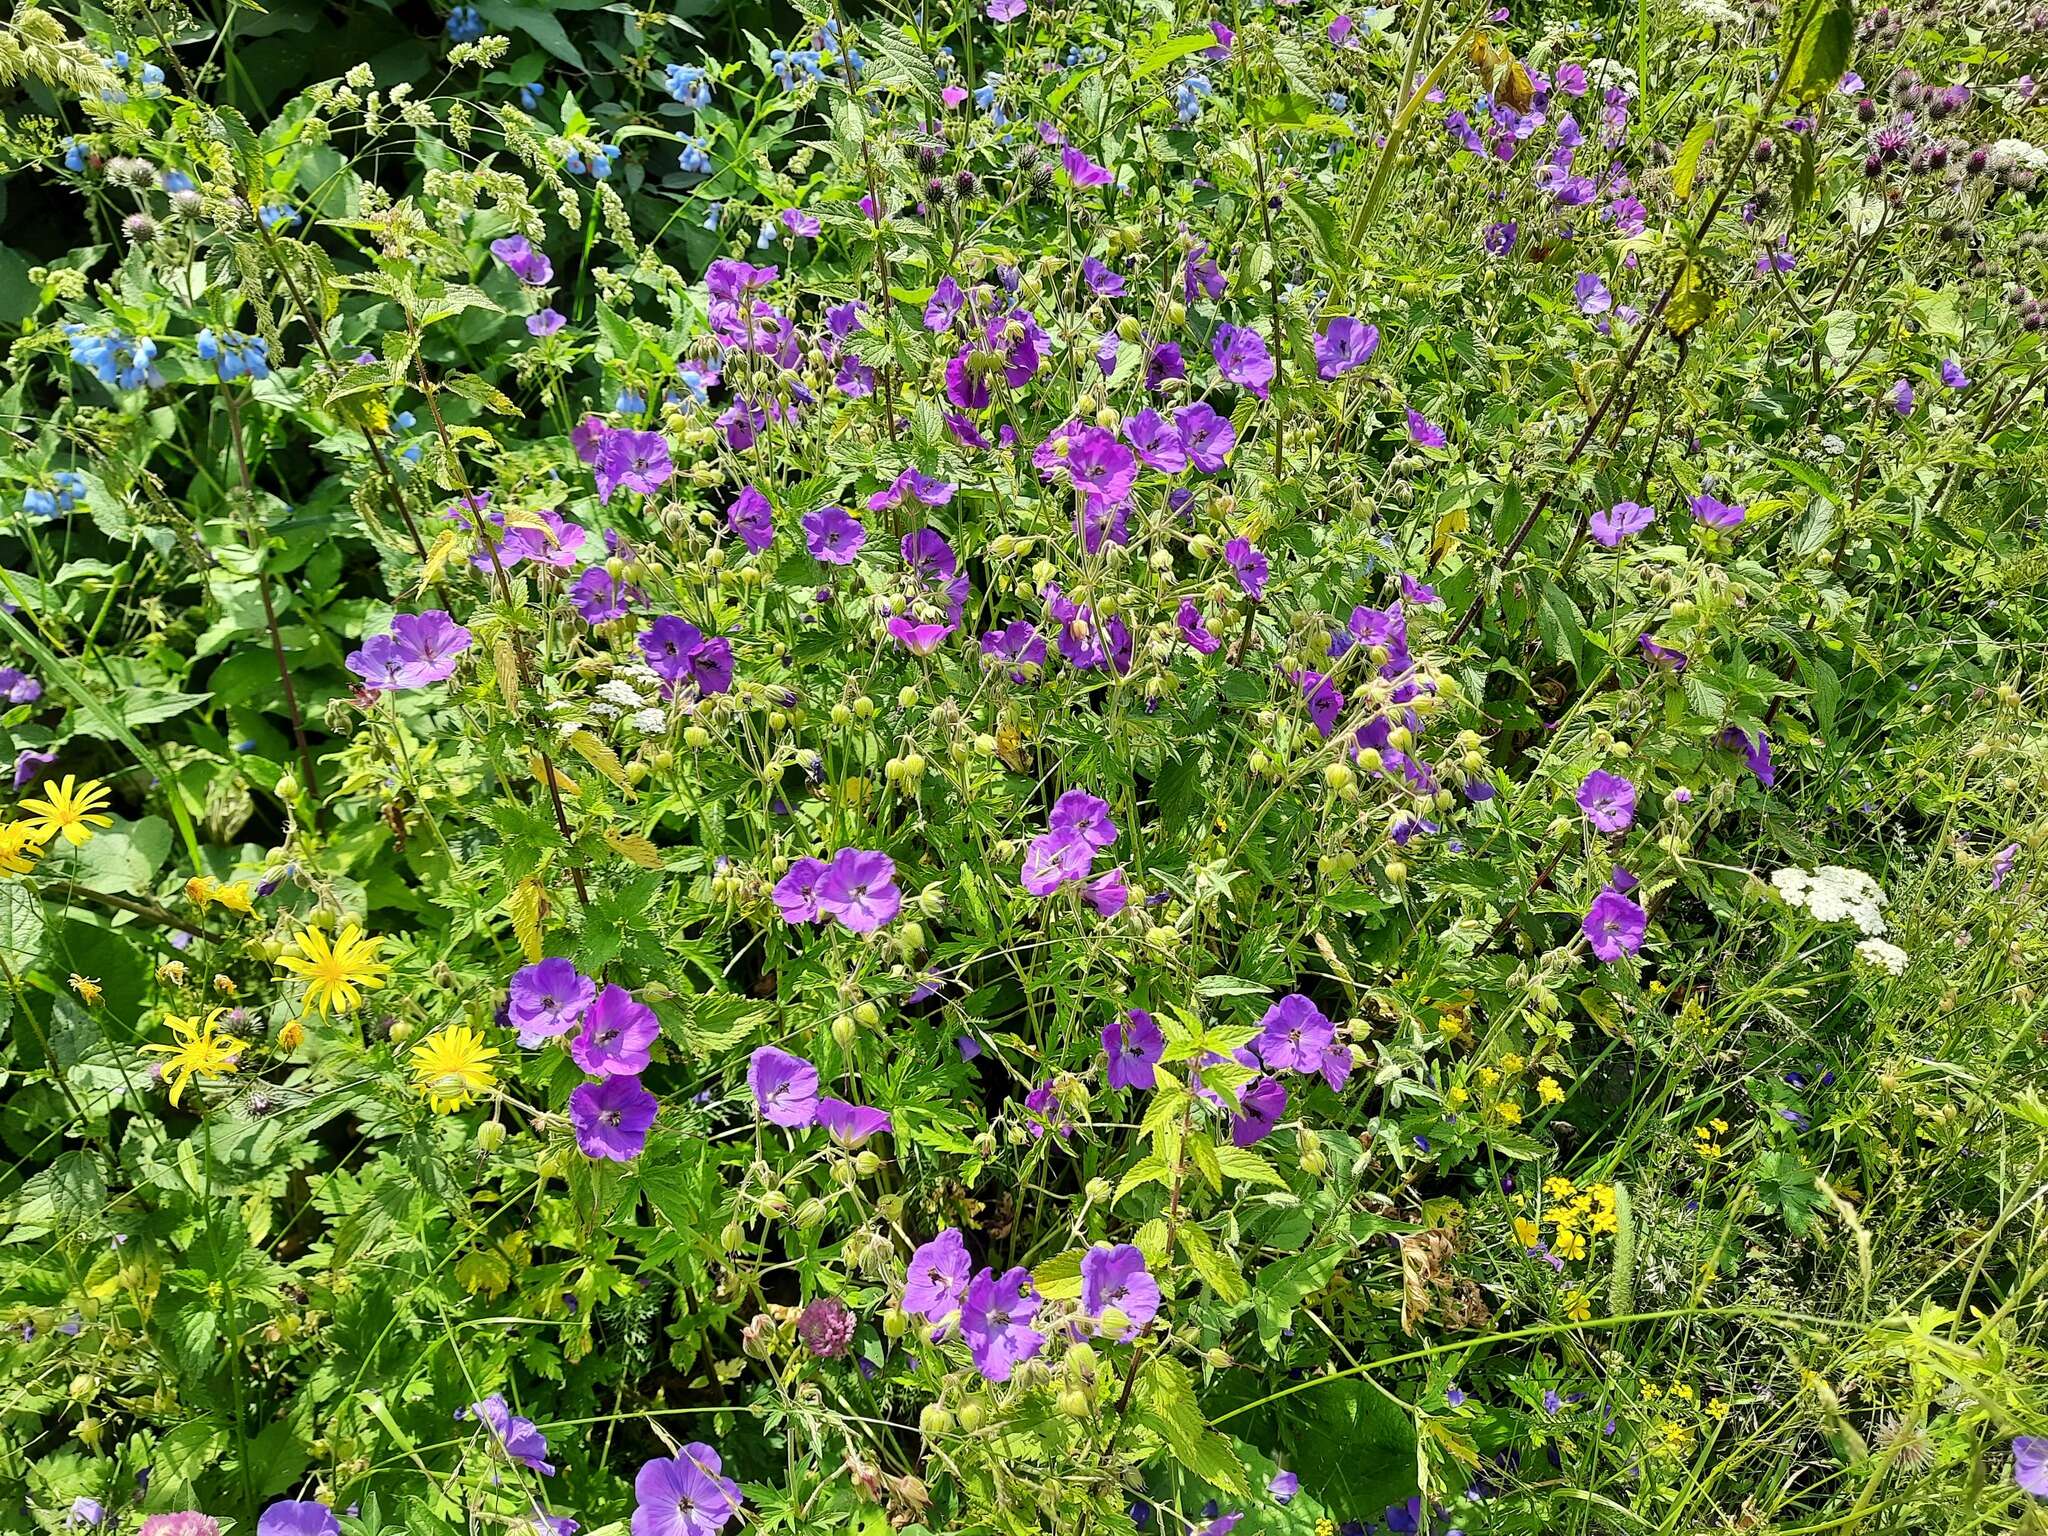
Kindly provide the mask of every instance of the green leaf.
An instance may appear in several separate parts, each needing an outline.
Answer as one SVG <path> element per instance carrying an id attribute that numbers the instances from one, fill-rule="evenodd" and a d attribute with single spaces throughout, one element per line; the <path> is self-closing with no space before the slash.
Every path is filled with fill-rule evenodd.
<path id="1" fill-rule="evenodd" d="M 1786 91 L 1793 99 L 1803 102 L 1815 100 L 1834 89 L 1848 68 L 1854 43 L 1855 13 L 1851 0 L 1814 0 L 1791 7 L 1786 13 L 1801 30 L 1791 41 L 1785 65 Z"/>
<path id="2" fill-rule="evenodd" d="M 19 882 L 10 881 L 0 885 L 0 958 L 18 975 L 32 967 L 40 957 L 45 930 L 44 915 L 38 898 Z"/>
<path id="3" fill-rule="evenodd" d="M 172 847 L 170 823 L 152 815 L 131 823 L 119 823 L 100 832 L 76 852 L 71 876 L 77 885 L 108 894 L 148 894 Z"/>
<path id="4" fill-rule="evenodd" d="M 1137 56 L 1129 70 L 1130 79 L 1142 79 L 1181 59 L 1215 46 L 1216 39 L 1213 33 L 1206 31 L 1171 38 L 1153 45 Z"/>
<path id="5" fill-rule="evenodd" d="M 1192 1378 L 1186 1367 L 1171 1358 L 1155 1358 L 1143 1369 L 1137 1394 L 1149 1421 L 1167 1443 L 1175 1459 L 1193 1475 L 1223 1492 L 1244 1496 L 1249 1489 L 1244 1467 L 1228 1440 L 1210 1428 L 1197 1401 Z"/>
<path id="6" fill-rule="evenodd" d="M 1178 1229 L 1177 1236 L 1182 1250 L 1197 1272 L 1221 1300 L 1232 1305 L 1246 1300 L 1249 1291 L 1241 1270 L 1233 1257 L 1218 1249 L 1200 1227 L 1185 1221 Z"/>
<path id="7" fill-rule="evenodd" d="M 1673 163 L 1672 180 L 1673 195 L 1680 203 L 1689 200 L 1705 151 L 1714 136 L 1717 124 L 1714 119 L 1708 118 L 1695 125 L 1683 143 Z"/>
<path id="8" fill-rule="evenodd" d="M 547 5 L 525 5 L 513 0 L 478 0 L 477 8 L 486 22 L 495 29 L 523 31 L 550 54 L 579 72 L 586 68 L 583 58 Z"/>

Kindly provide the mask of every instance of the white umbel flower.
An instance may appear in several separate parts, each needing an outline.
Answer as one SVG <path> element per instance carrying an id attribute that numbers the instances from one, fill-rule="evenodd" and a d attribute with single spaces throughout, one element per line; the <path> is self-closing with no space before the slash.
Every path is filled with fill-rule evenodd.
<path id="1" fill-rule="evenodd" d="M 1888 929 L 1881 910 L 1888 898 L 1876 880 L 1865 872 L 1842 866 L 1824 865 L 1811 872 L 1794 866 L 1773 872 L 1771 883 L 1788 905 L 1808 911 L 1818 922 L 1852 922 L 1865 936 L 1882 936 Z"/>
<path id="2" fill-rule="evenodd" d="M 1855 946 L 1856 959 L 1895 977 L 1903 975 L 1909 965 L 1909 957 L 1906 951 L 1880 938 L 1866 938 Z"/>

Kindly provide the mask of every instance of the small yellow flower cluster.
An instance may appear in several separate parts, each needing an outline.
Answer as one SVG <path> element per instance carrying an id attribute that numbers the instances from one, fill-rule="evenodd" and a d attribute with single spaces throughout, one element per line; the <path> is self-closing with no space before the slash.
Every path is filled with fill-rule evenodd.
<path id="1" fill-rule="evenodd" d="M 1518 1215 L 1512 1219 L 1517 1241 L 1523 1248 L 1543 1247 L 1542 1230 L 1546 1222 L 1553 1229 L 1548 1246 L 1550 1253 L 1571 1262 L 1589 1257 L 1595 1238 L 1615 1232 L 1617 1225 L 1615 1193 L 1612 1184 L 1594 1183 L 1581 1189 L 1562 1175 L 1552 1175 L 1542 1183 L 1544 1201 L 1536 1216 Z M 1574 1321 L 1584 1321 L 1584 1317 L 1571 1314 Z M 1527 1197 L 1517 1195 L 1518 1204 Z"/>
<path id="2" fill-rule="evenodd" d="M 29 814 L 0 828 L 0 874 L 15 878 L 30 872 L 53 840 L 60 838 L 76 848 L 89 842 L 99 828 L 112 826 L 112 818 L 103 812 L 112 794 L 96 779 L 79 783 L 75 775 L 65 775 L 60 782 L 20 802 L 20 809 Z"/>
<path id="3" fill-rule="evenodd" d="M 1704 1160 L 1712 1161 L 1722 1156 L 1726 1149 L 1722 1140 L 1730 1128 L 1727 1121 L 1716 1118 L 1705 1124 L 1696 1126 L 1693 1133 L 1695 1153 Z"/>

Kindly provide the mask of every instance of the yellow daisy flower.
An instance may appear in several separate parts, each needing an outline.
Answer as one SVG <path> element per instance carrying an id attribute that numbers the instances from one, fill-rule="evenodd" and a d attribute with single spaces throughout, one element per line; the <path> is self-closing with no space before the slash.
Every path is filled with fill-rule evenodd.
<path id="1" fill-rule="evenodd" d="M 213 893 L 213 900 L 222 907 L 241 915 L 251 915 L 254 911 L 250 887 L 245 880 L 219 886 Z"/>
<path id="2" fill-rule="evenodd" d="M 28 822 L 18 821 L 0 828 L 0 872 L 10 876 L 18 876 L 30 873 L 42 852 L 42 839 L 37 837 L 35 826 Z"/>
<path id="3" fill-rule="evenodd" d="M 68 983 L 74 992 L 89 1006 L 96 1006 L 103 998 L 103 988 L 97 979 L 73 973 L 69 976 Z"/>
<path id="4" fill-rule="evenodd" d="M 237 1070 L 239 1055 L 247 1048 L 244 1040 L 215 1032 L 227 1010 L 215 1008 L 200 1019 L 166 1015 L 165 1021 L 177 1043 L 145 1045 L 143 1051 L 164 1055 L 163 1072 L 170 1081 L 170 1103 L 178 1106 L 184 1088 L 194 1075 L 204 1078 L 226 1075 Z"/>
<path id="5" fill-rule="evenodd" d="M 464 1107 L 494 1084 L 492 1064 L 499 1052 L 486 1044 L 481 1033 L 462 1026 L 450 1026 L 437 1031 L 411 1050 L 413 1085 L 437 1113 L 449 1113 Z"/>
<path id="6" fill-rule="evenodd" d="M 112 818 L 101 812 L 111 800 L 111 793 L 97 780 L 79 783 L 74 775 L 67 774 L 60 783 L 45 790 L 44 796 L 26 798 L 20 802 L 22 808 L 35 814 L 27 822 L 36 841 L 45 842 L 60 835 L 73 846 L 82 846 L 95 835 L 95 829 L 112 826 Z"/>
<path id="7" fill-rule="evenodd" d="M 309 927 L 298 934 L 295 941 L 301 954 L 281 956 L 278 963 L 308 985 L 304 1011 L 347 1013 L 360 1005 L 363 991 L 382 987 L 389 966 L 375 958 L 384 938 L 365 936 L 357 924 L 350 923 L 332 942 L 322 930 Z"/>

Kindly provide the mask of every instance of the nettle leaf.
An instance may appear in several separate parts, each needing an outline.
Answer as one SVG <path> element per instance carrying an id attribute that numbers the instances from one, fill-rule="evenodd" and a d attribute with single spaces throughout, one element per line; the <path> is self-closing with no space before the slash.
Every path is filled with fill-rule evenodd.
<path id="1" fill-rule="evenodd" d="M 1192 1377 L 1185 1366 L 1175 1359 L 1155 1357 L 1142 1368 L 1135 1393 L 1146 1420 L 1165 1442 L 1176 1460 L 1192 1475 L 1220 1491 L 1242 1497 L 1249 1491 L 1245 1469 L 1228 1439 L 1210 1428 L 1197 1400 Z"/>
<path id="2" fill-rule="evenodd" d="M 1795 100 L 1807 103 L 1834 90 L 1849 66 L 1855 38 L 1855 12 L 1852 0 L 1798 0 L 1784 9 L 1788 27 L 1800 29 L 1790 39 L 1784 66 L 1787 93 Z"/>

